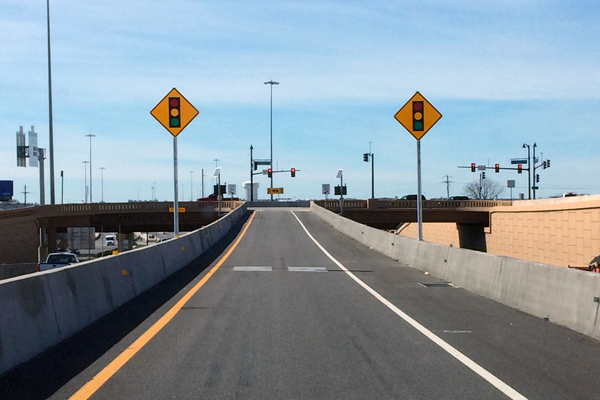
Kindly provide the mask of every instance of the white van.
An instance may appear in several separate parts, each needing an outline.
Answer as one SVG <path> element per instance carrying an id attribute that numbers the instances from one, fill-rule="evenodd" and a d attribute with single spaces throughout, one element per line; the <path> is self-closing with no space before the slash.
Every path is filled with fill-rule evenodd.
<path id="1" fill-rule="evenodd" d="M 105 236 L 106 244 L 107 246 L 111 246 L 116 244 L 116 238 L 115 234 L 106 234 Z"/>

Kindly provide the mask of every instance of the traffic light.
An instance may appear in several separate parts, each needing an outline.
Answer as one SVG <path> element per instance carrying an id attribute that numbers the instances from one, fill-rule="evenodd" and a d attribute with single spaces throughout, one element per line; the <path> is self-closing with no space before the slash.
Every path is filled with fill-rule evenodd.
<path id="1" fill-rule="evenodd" d="M 271 178 L 272 176 L 272 172 L 273 172 L 272 168 L 269 168 L 268 171 L 268 177 Z"/>
<path id="2" fill-rule="evenodd" d="M 363 156 L 363 160 L 364 162 L 368 162 L 369 160 L 369 153 L 364 153 Z"/>
<path id="3" fill-rule="evenodd" d="M 523 165 L 519 164 L 517 170 L 518 168 L 518 173 L 521 174 L 522 172 L 522 166 Z"/>
<path id="4" fill-rule="evenodd" d="M 169 128 L 181 128 L 180 103 L 180 97 L 169 97 Z"/>
<path id="5" fill-rule="evenodd" d="M 476 164 L 475 163 L 471 163 L 471 172 L 475 172 L 476 168 Z"/>
<path id="6" fill-rule="evenodd" d="M 412 101 L 413 121 L 413 131 L 424 131 L 424 101 Z"/>
<path id="7" fill-rule="evenodd" d="M 480 173 L 482 174 L 482 179 L 485 179 L 485 172 Z"/>
<path id="8" fill-rule="evenodd" d="M 550 162 L 549 158 L 546 162 L 546 167 L 549 168 L 550 166 Z"/>
<path id="9" fill-rule="evenodd" d="M 538 174 L 536 174 L 536 183 L 539 183 L 540 179 L 540 175 Z"/>
<path id="10" fill-rule="evenodd" d="M 295 168 L 291 168 L 291 177 L 295 177 L 296 171 L 296 169 Z"/>
<path id="11" fill-rule="evenodd" d="M 499 164 L 495 164 L 495 173 L 499 173 L 500 169 L 500 168 Z"/>
<path id="12" fill-rule="evenodd" d="M 547 167 L 547 162 L 545 161 L 543 161 L 543 169 L 546 169 Z"/>

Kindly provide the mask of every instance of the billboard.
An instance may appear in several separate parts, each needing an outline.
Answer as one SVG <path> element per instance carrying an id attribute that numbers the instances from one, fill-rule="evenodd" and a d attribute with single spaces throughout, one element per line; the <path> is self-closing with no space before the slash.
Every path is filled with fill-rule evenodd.
<path id="1" fill-rule="evenodd" d="M 13 181 L 7 180 L 0 180 L 0 201 L 9 201 L 11 200 L 14 193 L 13 191 L 14 189 Z"/>

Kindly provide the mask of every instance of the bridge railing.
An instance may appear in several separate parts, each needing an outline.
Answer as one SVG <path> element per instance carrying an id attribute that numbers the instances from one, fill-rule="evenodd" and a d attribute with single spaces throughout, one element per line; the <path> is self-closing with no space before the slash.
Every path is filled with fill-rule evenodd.
<path id="1" fill-rule="evenodd" d="M 510 206 L 513 204 L 512 200 L 426 200 L 422 202 L 423 208 L 433 208 L 448 209 L 469 208 L 486 209 L 503 206 Z M 344 200 L 344 209 L 384 209 L 407 208 L 417 208 L 417 200 L 402 200 L 398 199 L 392 200 L 385 200 L 376 199 L 372 200 Z M 314 202 L 322 207 L 330 209 L 339 209 L 339 200 L 318 200 Z"/>

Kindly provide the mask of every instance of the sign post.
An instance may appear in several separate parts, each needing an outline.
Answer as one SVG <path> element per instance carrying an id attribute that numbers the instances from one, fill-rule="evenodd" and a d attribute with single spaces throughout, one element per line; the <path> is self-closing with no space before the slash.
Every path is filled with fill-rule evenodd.
<path id="1" fill-rule="evenodd" d="M 339 202 L 340 206 L 340 215 L 343 215 L 343 204 L 344 200 L 343 195 L 343 169 L 339 169 L 337 173 L 336 178 L 339 178 L 340 180 L 340 198 Z"/>
<path id="2" fill-rule="evenodd" d="M 178 169 L 177 146 L 177 137 L 181 132 L 199 113 L 197 109 L 182 95 L 178 92 L 176 88 L 173 88 L 154 108 L 150 113 L 160 124 L 172 134 L 173 138 L 174 170 L 174 234 L 176 238 L 179 237 L 179 218 L 178 195 Z"/>
<path id="3" fill-rule="evenodd" d="M 417 204 L 418 238 L 421 242 L 423 240 L 422 229 L 422 197 L 421 174 L 421 155 L 420 140 L 435 124 L 443 116 L 433 106 L 417 91 L 409 101 L 396 113 L 394 117 L 417 141 L 417 179 L 418 183 Z"/>

